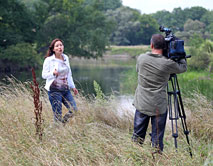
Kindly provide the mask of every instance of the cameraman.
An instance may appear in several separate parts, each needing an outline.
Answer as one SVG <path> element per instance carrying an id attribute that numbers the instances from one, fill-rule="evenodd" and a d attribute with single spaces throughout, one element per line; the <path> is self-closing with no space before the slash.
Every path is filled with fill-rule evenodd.
<path id="1" fill-rule="evenodd" d="M 163 140 L 166 123 L 167 115 L 167 95 L 166 90 L 167 84 L 171 74 L 176 74 L 185 72 L 187 69 L 186 59 L 182 59 L 178 62 L 176 62 L 163 56 L 163 50 L 166 44 L 165 40 L 163 35 L 158 34 L 154 34 L 151 39 L 151 53 L 142 54 L 138 57 L 136 65 L 136 70 L 138 74 L 138 83 L 134 98 L 133 104 L 136 109 L 134 120 L 134 132 L 132 138 L 133 142 L 138 142 L 139 144 L 143 144 L 150 119 L 151 119 L 152 130 L 151 137 L 152 142 L 152 146 L 158 149 L 158 153 L 163 151 Z"/>

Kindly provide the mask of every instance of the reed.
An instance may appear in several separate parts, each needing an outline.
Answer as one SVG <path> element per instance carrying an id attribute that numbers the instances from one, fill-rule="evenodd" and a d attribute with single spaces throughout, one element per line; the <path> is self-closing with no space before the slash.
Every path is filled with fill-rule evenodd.
<path id="1" fill-rule="evenodd" d="M 33 83 L 30 84 L 30 88 L 31 88 L 33 92 L 34 108 L 35 119 L 36 135 L 38 135 L 40 140 L 42 140 L 43 131 L 43 127 L 42 125 L 43 121 L 42 114 L 42 102 L 40 100 L 40 92 L 39 85 L 36 79 L 36 75 L 33 67 L 32 70 Z"/>

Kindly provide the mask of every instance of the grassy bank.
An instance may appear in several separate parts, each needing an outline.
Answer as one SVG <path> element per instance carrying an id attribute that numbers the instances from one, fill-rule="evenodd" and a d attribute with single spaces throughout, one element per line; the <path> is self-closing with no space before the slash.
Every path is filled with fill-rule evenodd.
<path id="1" fill-rule="evenodd" d="M 178 76 L 179 83 L 181 87 L 182 91 L 186 96 L 191 97 L 191 94 L 193 94 L 193 92 L 197 92 L 200 93 L 205 96 L 210 100 L 213 101 L 213 74 L 206 71 L 187 71 L 186 73 L 180 74 Z"/>
<path id="2" fill-rule="evenodd" d="M 128 55 L 134 58 L 142 53 L 144 53 L 148 51 L 150 51 L 150 46 L 143 45 L 139 46 L 141 45 L 137 46 L 110 46 L 110 48 L 109 48 L 107 53 L 111 55 Z"/>
<path id="3" fill-rule="evenodd" d="M 0 165 L 4 166 L 11 165 L 23 165 L 32 166 L 36 165 L 63 166 L 77 165 L 81 166 L 88 165 L 112 166 L 116 165 L 120 166 L 133 165 L 151 165 L 155 166 L 160 165 L 185 165 L 190 166 L 211 165 L 213 161 L 212 155 L 213 151 L 213 124 L 212 120 L 213 114 L 213 108 L 206 98 L 198 94 L 194 94 L 194 98 L 189 98 L 183 102 L 186 106 L 186 112 L 189 118 L 187 120 L 189 129 L 191 132 L 189 136 L 192 146 L 193 158 L 191 158 L 187 150 L 187 144 L 185 138 L 181 131 L 181 126 L 179 127 L 180 131 L 178 139 L 178 152 L 174 147 L 174 142 L 171 133 L 170 125 L 168 123 L 165 135 L 165 150 L 162 155 L 156 154 L 152 155 L 153 149 L 151 148 L 149 135 L 147 138 L 143 147 L 131 142 L 131 138 L 133 125 L 133 115 L 126 110 L 118 110 L 123 112 L 122 118 L 116 108 L 117 104 L 113 98 L 107 102 L 103 99 L 98 99 L 94 101 L 89 101 L 80 95 L 76 99 L 79 110 L 71 121 L 65 126 L 53 124 L 52 112 L 46 92 L 42 89 L 42 94 L 41 99 L 43 108 L 42 117 L 44 120 L 43 125 L 43 136 L 41 142 L 35 134 L 34 117 L 34 108 L 31 90 L 28 87 L 28 83 L 24 84 L 20 82 L 15 82 L 12 80 L 10 85 L 0 84 L 0 90 L 1 94 L 0 99 L 0 159 Z M 65 107 L 62 112 L 65 112 Z"/>
<path id="4" fill-rule="evenodd" d="M 203 95 L 204 96 L 206 96 L 209 101 L 213 101 L 213 83 L 212 85 L 213 79 L 213 75 L 210 73 L 206 71 L 198 71 L 188 70 L 187 72 L 180 74 L 177 75 L 178 80 L 180 88 L 181 91 L 185 98 L 186 97 L 192 97 L 194 93 L 199 93 Z M 135 68 L 135 66 L 133 66 L 132 69 L 125 73 L 124 74 L 123 80 L 121 83 L 121 87 L 122 93 L 128 93 L 133 94 L 135 91 L 137 84 L 137 74 Z"/>

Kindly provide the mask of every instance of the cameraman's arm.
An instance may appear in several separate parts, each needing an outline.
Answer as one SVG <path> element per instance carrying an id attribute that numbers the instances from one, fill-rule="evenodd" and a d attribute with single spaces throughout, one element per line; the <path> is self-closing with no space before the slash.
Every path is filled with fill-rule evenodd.
<path id="1" fill-rule="evenodd" d="M 169 64 L 170 68 L 169 71 L 171 74 L 175 74 L 173 73 L 177 74 L 182 73 L 186 71 L 187 71 L 187 63 L 185 59 L 181 59 L 180 61 L 176 62 L 170 59 L 169 58 L 170 62 Z"/>

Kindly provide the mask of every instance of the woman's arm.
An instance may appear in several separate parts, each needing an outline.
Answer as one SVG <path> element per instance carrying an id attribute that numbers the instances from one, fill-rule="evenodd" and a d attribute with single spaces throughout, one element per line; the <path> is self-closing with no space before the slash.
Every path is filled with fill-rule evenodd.
<path id="1" fill-rule="evenodd" d="M 55 71 L 51 71 L 51 69 L 50 65 L 51 61 L 47 58 L 46 58 L 43 64 L 42 77 L 43 79 L 47 79 L 54 78 L 55 77 L 53 73 Z"/>

